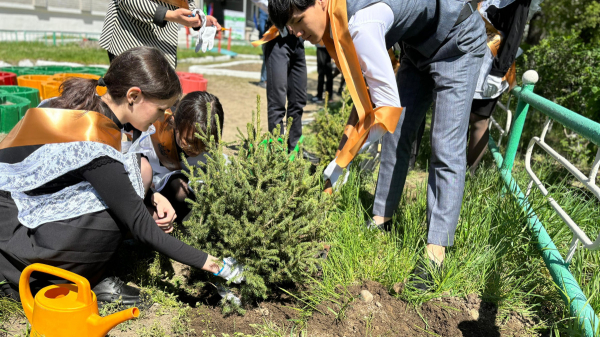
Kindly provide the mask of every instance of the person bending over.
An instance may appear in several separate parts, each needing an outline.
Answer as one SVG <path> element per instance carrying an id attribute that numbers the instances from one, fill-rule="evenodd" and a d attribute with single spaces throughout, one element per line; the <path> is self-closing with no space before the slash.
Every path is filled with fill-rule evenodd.
<path id="1" fill-rule="evenodd" d="M 155 191 L 159 192 L 166 197 L 174 208 L 178 219 L 184 219 L 190 210 L 184 199 L 192 197 L 192 192 L 188 187 L 188 178 L 181 172 L 187 168 L 182 161 L 182 156 L 186 158 L 188 164 L 195 165 L 199 162 L 206 162 L 206 146 L 203 141 L 194 136 L 199 127 L 203 132 L 207 132 L 208 120 L 211 121 L 210 133 L 218 143 L 220 139 L 224 116 L 222 105 L 217 97 L 209 93 L 197 91 L 189 93 L 181 99 L 174 114 L 165 115 L 165 119 L 154 123 L 156 131 L 146 142 L 151 142 L 151 146 L 145 146 L 151 150 L 145 152 L 153 171 L 152 183 Z M 166 229 L 169 234 L 172 230 L 172 226 Z M 207 104 L 210 104 L 210 111 L 207 111 Z"/>
<path id="2" fill-rule="evenodd" d="M 325 177 L 333 186 L 357 153 L 383 137 L 380 169 L 373 210 L 374 218 L 367 223 L 369 227 L 386 228 L 399 204 L 406 178 L 412 142 L 429 108 L 433 105 L 431 140 L 432 153 L 430 161 L 427 197 L 427 215 L 428 233 L 425 257 L 417 267 L 415 287 L 426 289 L 433 285 L 431 271 L 441 266 L 445 256 L 445 247 L 453 245 L 463 195 L 466 165 L 466 137 L 472 99 L 485 50 L 486 35 L 483 21 L 476 11 L 478 1 L 442 0 L 269 0 L 269 14 L 275 26 L 280 30 L 286 27 L 294 35 L 316 44 L 323 42 L 343 74 L 354 103 L 354 108 L 346 127 L 336 158 L 325 170 Z M 395 43 L 402 44 L 403 52 L 399 70 L 395 77 L 388 51 Z"/>
<path id="3" fill-rule="evenodd" d="M 0 283 L 7 281 L 2 289 L 4 294 L 19 300 L 17 288 L 22 270 L 32 263 L 44 263 L 76 273 L 88 279 L 101 304 L 121 299 L 126 306 L 140 303 L 139 290 L 116 281 L 97 287 L 104 271 L 124 237 L 130 233 L 136 240 L 173 259 L 190 266 L 218 274 L 226 279 L 238 282 L 243 280 L 241 267 L 229 259 L 221 271 L 216 258 L 189 246 L 162 231 L 156 224 L 143 202 L 144 191 L 139 166 L 138 143 L 134 142 L 127 153 L 121 153 L 121 125 L 129 123 L 138 130 L 145 131 L 171 107 L 181 95 L 181 88 L 177 74 L 160 51 L 150 47 L 138 47 L 123 53 L 115 58 L 104 77 L 99 80 L 73 78 L 62 83 L 61 96 L 51 102 L 51 108 L 30 108 L 26 115 L 0 144 L 0 257 Z M 174 211 L 166 199 L 155 193 L 151 198 L 156 207 L 164 211 L 169 219 L 174 219 Z M 31 280 L 33 289 L 39 289 L 52 283 L 64 283 L 64 280 L 34 274 Z M 101 97 L 96 94 L 97 84 L 106 85 L 107 93 Z"/>

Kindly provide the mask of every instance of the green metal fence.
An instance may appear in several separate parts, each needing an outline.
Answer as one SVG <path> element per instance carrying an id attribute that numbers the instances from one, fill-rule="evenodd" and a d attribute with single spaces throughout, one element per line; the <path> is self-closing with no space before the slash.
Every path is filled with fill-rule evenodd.
<path id="1" fill-rule="evenodd" d="M 76 43 L 82 41 L 96 41 L 100 38 L 100 33 L 72 32 L 40 31 L 30 31 L 8 30 L 0 30 L 0 41 L 21 42 L 41 42 L 50 45 L 61 45 L 71 43 Z"/>
<path id="2" fill-rule="evenodd" d="M 512 121 L 504 158 L 492 137 L 489 140 L 489 146 L 507 189 L 512 194 L 528 216 L 528 226 L 555 284 L 559 287 L 562 298 L 569 307 L 571 316 L 577 320 L 585 337 L 594 337 L 599 330 L 599 320 L 569 269 L 569 262 L 578 246 L 593 250 L 600 249 L 600 236 L 594 241 L 590 240 L 584 232 L 573 222 L 565 211 L 549 196 L 547 191 L 531 169 L 530 163 L 532 150 L 535 145 L 539 146 L 571 172 L 578 180 L 600 200 L 600 189 L 595 183 L 596 177 L 600 163 L 600 148 L 597 154 L 589 176 L 583 174 L 563 157 L 549 147 L 544 141 L 549 126 L 552 120 L 574 131 L 596 145 L 600 145 L 600 124 L 593 121 L 533 93 L 534 86 L 538 79 L 538 75 L 535 71 L 529 70 L 523 76 L 523 87 L 516 87 L 511 93 L 519 100 Z M 529 193 L 534 184 L 540 189 L 557 213 L 565 222 L 573 234 L 573 238 L 566 260 L 560 253 L 541 222 L 535 213 L 529 201 Z M 513 165 L 530 105 L 548 117 L 544 129 L 539 137 L 533 137 L 528 146 L 526 158 L 526 168 L 531 179 L 526 194 L 524 194 L 512 175 Z"/>

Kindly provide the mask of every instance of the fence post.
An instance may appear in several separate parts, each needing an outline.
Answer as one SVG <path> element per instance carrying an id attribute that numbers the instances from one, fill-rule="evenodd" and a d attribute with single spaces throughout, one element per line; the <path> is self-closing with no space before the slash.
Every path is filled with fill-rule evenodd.
<path id="1" fill-rule="evenodd" d="M 539 78 L 537 72 L 533 70 L 529 70 L 524 73 L 522 78 L 523 82 L 523 87 L 521 91 L 518 95 L 518 102 L 510 132 L 505 155 L 504 160 L 502 164 L 501 171 L 507 172 L 511 172 L 522 133 L 528 110 L 529 105 L 522 100 L 520 93 L 524 91 L 528 91 L 533 92 L 534 86 L 537 82 Z"/>
<path id="2" fill-rule="evenodd" d="M 56 32 L 53 32 L 53 45 L 56 46 Z"/>

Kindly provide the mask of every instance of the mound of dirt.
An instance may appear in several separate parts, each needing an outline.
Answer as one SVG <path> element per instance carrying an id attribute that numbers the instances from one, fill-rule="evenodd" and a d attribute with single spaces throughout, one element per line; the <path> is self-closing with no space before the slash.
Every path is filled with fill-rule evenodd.
<path id="1" fill-rule="evenodd" d="M 258 333 L 256 325 L 267 326 L 290 335 L 293 325 L 298 324 L 294 331 L 299 331 L 302 326 L 309 336 L 319 337 L 324 336 L 340 337 L 349 336 L 481 336 L 493 337 L 500 336 L 528 336 L 527 327 L 529 322 L 523 322 L 517 317 L 513 317 L 500 327 L 496 318 L 496 309 L 493 304 L 481 302 L 477 295 L 471 294 L 465 299 L 452 297 L 433 300 L 419 307 L 415 307 L 390 295 L 387 289 L 377 282 L 368 281 L 361 285 L 339 290 L 340 298 L 320 304 L 310 317 L 300 317 L 302 304 L 289 297 L 281 296 L 262 303 L 256 308 L 247 311 L 246 315 L 240 316 L 235 315 L 224 317 L 219 307 L 201 306 L 191 323 L 197 334 L 203 331 L 218 336 L 223 333 L 232 335 L 237 332 L 251 334 Z M 306 321 L 305 327 L 301 322 Z"/>

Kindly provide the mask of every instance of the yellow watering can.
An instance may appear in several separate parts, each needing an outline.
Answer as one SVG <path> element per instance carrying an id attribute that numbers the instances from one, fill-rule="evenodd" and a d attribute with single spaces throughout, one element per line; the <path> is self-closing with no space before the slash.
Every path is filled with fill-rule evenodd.
<path id="1" fill-rule="evenodd" d="M 104 317 L 99 316 L 96 296 L 92 290 L 87 279 L 69 271 L 43 264 L 36 263 L 25 268 L 21 274 L 19 286 L 20 297 L 25 314 L 32 327 L 30 336 L 61 337 L 97 337 L 104 336 L 115 326 L 125 321 L 139 316 L 139 308 L 132 308 Z M 76 284 L 61 284 L 48 286 L 40 290 L 36 295 L 34 300 L 32 295 L 29 282 L 30 276 L 33 271 L 54 275 L 75 283 Z"/>

